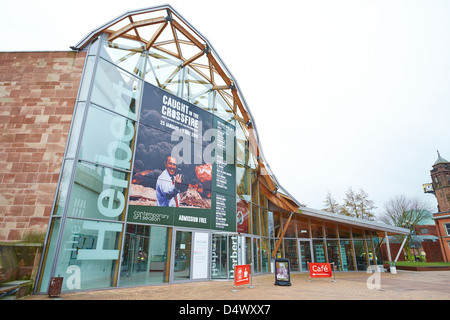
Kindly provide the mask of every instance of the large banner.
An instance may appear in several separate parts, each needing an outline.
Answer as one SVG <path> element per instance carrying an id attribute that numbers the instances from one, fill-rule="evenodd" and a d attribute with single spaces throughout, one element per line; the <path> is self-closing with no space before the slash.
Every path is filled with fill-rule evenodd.
<path id="1" fill-rule="evenodd" d="M 235 198 L 236 190 L 234 156 L 234 126 L 216 117 L 211 113 L 185 101 L 180 98 L 150 84 L 146 83 L 144 88 L 133 171 L 128 214 L 128 222 L 134 222 L 236 231 L 235 223 L 236 203 Z"/>

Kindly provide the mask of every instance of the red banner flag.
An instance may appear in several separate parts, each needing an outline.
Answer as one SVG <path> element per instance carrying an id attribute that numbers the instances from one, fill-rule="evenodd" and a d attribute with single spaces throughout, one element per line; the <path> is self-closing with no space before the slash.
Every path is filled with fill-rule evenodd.
<path id="1" fill-rule="evenodd" d="M 235 268 L 235 286 L 250 284 L 250 265 L 236 265 Z"/>
<path id="2" fill-rule="evenodd" d="M 311 278 L 328 277 L 332 277 L 332 271 L 331 264 L 329 263 L 309 263 L 309 270 L 310 276 Z"/>

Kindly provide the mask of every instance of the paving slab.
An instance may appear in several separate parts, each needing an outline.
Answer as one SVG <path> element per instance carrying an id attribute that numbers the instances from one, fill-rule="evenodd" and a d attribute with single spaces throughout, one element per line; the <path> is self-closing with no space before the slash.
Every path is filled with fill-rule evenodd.
<path id="1" fill-rule="evenodd" d="M 253 289 L 246 285 L 234 288 L 233 281 L 214 281 L 168 284 L 149 286 L 63 293 L 57 297 L 51 298 L 44 294 L 27 296 L 24 300 L 163 300 L 262 300 L 399 300 L 450 300 L 450 271 L 415 272 L 411 271 L 397 271 L 397 274 L 383 273 L 348 272 L 336 272 L 336 282 L 332 282 L 330 278 L 318 278 L 308 282 L 308 275 L 304 273 L 291 273 L 291 286 L 276 286 L 273 274 L 258 275 L 253 277 Z M 236 288 L 238 292 L 233 292 Z"/>

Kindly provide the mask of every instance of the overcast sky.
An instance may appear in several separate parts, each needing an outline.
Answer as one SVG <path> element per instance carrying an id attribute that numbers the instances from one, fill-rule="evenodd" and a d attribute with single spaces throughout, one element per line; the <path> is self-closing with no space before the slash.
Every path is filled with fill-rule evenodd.
<path id="1" fill-rule="evenodd" d="M 255 119 L 265 156 L 281 185 L 300 202 L 320 210 L 328 191 L 341 204 L 347 188 L 364 189 L 379 208 L 377 214 L 389 199 L 398 194 L 421 198 L 436 208 L 435 196 L 423 193 L 422 184 L 431 182 L 430 171 L 439 151 L 443 158 L 450 159 L 450 0 L 417 1 L 307 0 L 250 1 L 176 0 L 168 2 L 146 1 L 87 1 L 15 0 L 0 2 L 0 51 L 68 50 L 92 30 L 127 11 L 168 3 L 209 40 L 237 81 Z"/>

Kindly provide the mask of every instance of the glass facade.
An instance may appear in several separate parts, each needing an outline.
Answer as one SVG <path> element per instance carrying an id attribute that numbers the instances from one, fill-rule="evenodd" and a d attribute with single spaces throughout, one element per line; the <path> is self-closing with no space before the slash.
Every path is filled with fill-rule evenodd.
<path id="1" fill-rule="evenodd" d="M 104 33 L 90 43 L 81 82 L 47 236 L 47 243 L 41 266 L 37 292 L 47 292 L 50 277 L 64 276 L 62 291 L 98 289 L 211 279 L 233 279 L 235 264 L 251 263 L 254 274 L 271 272 L 272 256 L 290 259 L 292 271 L 306 271 L 308 262 L 332 262 L 342 271 L 365 270 L 369 264 L 380 263 L 379 241 L 376 234 L 296 213 L 289 219 L 291 212 L 281 209 L 271 202 L 260 175 L 260 156 L 255 149 L 250 126 L 242 121 L 243 115 L 232 95 L 218 88 L 228 87 L 221 80 L 222 71 L 216 64 L 212 73 L 206 76 L 201 64 L 186 64 L 187 60 L 171 53 L 161 45 L 154 47 L 130 34 L 116 38 Z M 162 190 L 170 185 L 178 187 L 163 206 Z M 176 163 L 169 164 L 175 146 L 181 146 Z M 159 178 L 171 170 L 175 171 L 168 179 Z M 183 133 L 174 142 L 174 131 Z M 213 129 L 214 139 L 205 139 L 209 133 Z M 147 160 L 161 165 L 150 168 Z M 232 144 L 231 156 L 226 148 Z M 273 251 L 278 243 L 277 253 L 273 255 Z M 170 158 L 166 153 L 172 149 Z"/>

